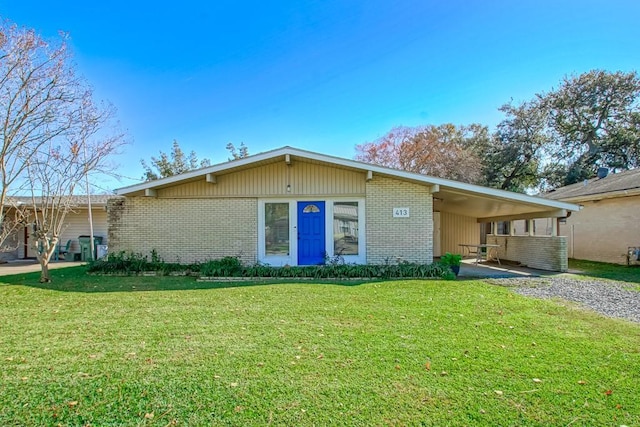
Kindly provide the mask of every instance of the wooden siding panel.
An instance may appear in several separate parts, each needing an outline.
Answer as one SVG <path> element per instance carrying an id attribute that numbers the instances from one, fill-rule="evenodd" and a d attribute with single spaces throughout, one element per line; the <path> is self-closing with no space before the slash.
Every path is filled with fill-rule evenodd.
<path id="1" fill-rule="evenodd" d="M 158 190 L 158 198 L 243 197 L 295 196 L 334 195 L 365 195 L 365 172 L 363 172 L 325 166 L 303 162 L 296 162 L 289 166 L 284 163 L 276 163 L 228 174 L 217 176 L 217 183 L 213 184 L 205 182 L 203 175 L 202 180 L 190 182 Z M 287 184 L 291 185 L 291 193 L 287 192 Z"/>
<path id="2" fill-rule="evenodd" d="M 441 212 L 440 215 L 441 254 L 448 252 L 453 253 L 462 253 L 459 244 L 467 243 L 468 244 L 480 244 L 480 226 L 477 222 L 476 218 L 458 215 L 447 212 Z"/>

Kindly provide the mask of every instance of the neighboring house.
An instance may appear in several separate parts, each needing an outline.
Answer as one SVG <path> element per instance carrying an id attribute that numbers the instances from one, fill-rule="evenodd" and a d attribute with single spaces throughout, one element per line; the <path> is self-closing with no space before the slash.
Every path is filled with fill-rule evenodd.
<path id="1" fill-rule="evenodd" d="M 80 253 L 79 236 L 90 235 L 88 208 L 89 201 L 87 196 L 73 196 L 73 211 L 66 213 L 65 224 L 60 237 L 59 245 L 64 248 L 70 239 L 72 241 L 69 250 L 72 253 Z M 0 253 L 0 259 L 8 260 L 17 259 L 28 259 L 36 257 L 35 249 L 32 243 L 33 224 L 27 224 L 17 231 L 13 237 L 6 242 L 11 250 Z M 103 195 L 91 195 L 91 201 L 94 236 L 102 237 L 102 244 L 107 244 L 107 215 L 106 211 L 107 199 L 115 196 Z M 31 197 L 13 197 L 14 203 L 30 206 L 31 202 Z"/>
<path id="2" fill-rule="evenodd" d="M 568 254 L 570 258 L 623 264 L 627 262 L 627 247 L 640 247 L 640 168 L 619 173 L 607 174 L 606 170 L 601 171 L 600 177 L 563 187 L 543 195 L 546 199 L 569 202 L 582 205 L 580 212 L 574 212 L 560 224 L 560 230 L 567 238 Z M 542 223 L 540 227 L 544 228 L 546 224 Z"/>
<path id="3" fill-rule="evenodd" d="M 341 256 L 348 263 L 382 264 L 403 261 L 431 263 L 434 258 L 445 252 L 461 253 L 460 243 L 480 244 L 480 225 L 487 222 L 552 217 L 566 217 L 577 205 L 406 172 L 288 147 L 279 149 L 170 177 L 118 189 L 116 193 L 124 197 L 108 201 L 109 252 L 121 251 L 148 254 L 153 250 L 167 262 L 196 262 L 228 256 L 238 256 L 246 263 L 262 262 L 277 266 L 321 264 L 329 257 Z M 505 236 L 489 234 L 486 241 L 500 245 L 500 257 L 538 268 L 557 270 L 567 270 L 566 239 L 560 236 Z"/>

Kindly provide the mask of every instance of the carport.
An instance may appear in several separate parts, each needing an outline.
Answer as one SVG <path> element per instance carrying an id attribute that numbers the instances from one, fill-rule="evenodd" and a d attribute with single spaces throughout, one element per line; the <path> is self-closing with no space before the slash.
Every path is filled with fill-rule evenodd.
<path id="1" fill-rule="evenodd" d="M 468 184 L 452 181 L 450 185 L 442 180 L 433 195 L 434 223 L 434 257 L 448 252 L 463 253 L 461 244 L 477 245 L 482 244 L 497 245 L 497 255 L 502 260 L 511 261 L 520 265 L 542 270 L 567 271 L 567 244 L 566 237 L 558 235 L 558 222 L 567 218 L 572 212 L 581 209 L 578 205 Z M 552 227 L 548 230 L 535 230 L 534 219 L 551 218 Z"/>

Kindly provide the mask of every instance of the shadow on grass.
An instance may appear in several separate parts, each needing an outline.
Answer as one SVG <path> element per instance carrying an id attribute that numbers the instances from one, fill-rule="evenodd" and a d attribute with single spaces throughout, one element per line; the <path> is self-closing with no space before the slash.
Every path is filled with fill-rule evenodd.
<path id="1" fill-rule="evenodd" d="M 87 274 L 87 266 L 80 266 L 61 269 L 51 270 L 52 283 L 39 283 L 40 272 L 17 274 L 0 277 L 0 283 L 11 284 L 64 292 L 78 292 L 93 293 L 188 290 L 235 288 L 240 287 L 295 283 L 297 284 L 350 286 L 356 286 L 369 283 L 388 281 L 383 279 L 359 280 L 316 280 L 289 278 L 265 279 L 253 279 L 233 281 L 200 282 L 191 276 L 123 276 L 93 275 Z"/>

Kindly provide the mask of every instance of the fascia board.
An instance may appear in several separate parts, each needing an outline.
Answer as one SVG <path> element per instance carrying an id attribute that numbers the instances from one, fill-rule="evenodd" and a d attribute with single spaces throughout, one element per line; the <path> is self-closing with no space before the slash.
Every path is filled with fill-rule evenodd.
<path id="1" fill-rule="evenodd" d="M 121 188 L 116 190 L 116 195 L 125 195 L 131 193 L 173 184 L 182 181 L 220 172 L 237 167 L 247 165 L 281 156 L 289 155 L 350 168 L 376 173 L 431 185 L 440 186 L 440 191 L 450 188 L 456 190 L 488 196 L 510 201 L 576 211 L 581 208 L 577 205 L 566 202 L 551 200 L 533 196 L 496 189 L 440 178 L 422 175 L 410 172 L 402 171 L 366 163 L 317 153 L 285 146 L 281 148 L 225 163 L 220 164 L 174 176 Z"/>

